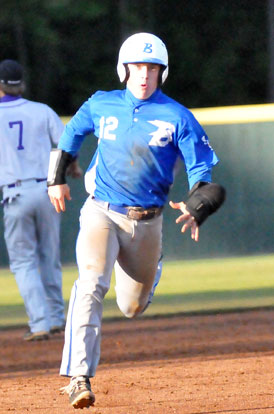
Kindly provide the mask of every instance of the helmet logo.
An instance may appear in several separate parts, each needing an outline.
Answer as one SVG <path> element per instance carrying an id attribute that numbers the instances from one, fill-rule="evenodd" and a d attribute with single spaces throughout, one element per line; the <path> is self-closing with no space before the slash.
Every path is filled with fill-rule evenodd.
<path id="1" fill-rule="evenodd" d="M 150 43 L 145 43 L 145 46 L 143 52 L 146 53 L 152 53 L 152 44 Z"/>
<path id="2" fill-rule="evenodd" d="M 160 74 L 159 84 L 163 84 L 168 76 L 168 55 L 166 47 L 162 40 L 156 36 L 152 34 L 148 33 L 137 33 L 128 38 L 124 42 L 120 48 L 118 59 L 117 67 L 117 71 L 120 81 L 123 82 L 128 80 L 126 65 L 130 63 L 148 63 L 155 64 L 163 66 L 162 70 Z"/>

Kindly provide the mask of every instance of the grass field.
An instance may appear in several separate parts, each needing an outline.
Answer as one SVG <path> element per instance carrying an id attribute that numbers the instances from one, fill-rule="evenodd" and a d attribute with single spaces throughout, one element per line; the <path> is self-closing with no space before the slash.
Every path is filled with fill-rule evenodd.
<path id="1" fill-rule="evenodd" d="M 177 313 L 225 311 L 235 309 L 266 307 L 274 306 L 274 255 L 246 257 L 164 262 L 163 274 L 152 304 L 145 315 L 163 315 Z M 19 294 L 13 275 L 6 269 L 0 269 L 0 328 L 24 325 L 27 321 L 22 299 Z M 113 276 L 111 288 L 105 299 L 104 310 L 104 318 L 117 317 L 122 316 L 115 302 L 114 281 Z M 66 306 L 68 301 L 71 287 L 77 275 L 77 269 L 73 266 L 68 266 L 63 268 L 63 289 Z"/>

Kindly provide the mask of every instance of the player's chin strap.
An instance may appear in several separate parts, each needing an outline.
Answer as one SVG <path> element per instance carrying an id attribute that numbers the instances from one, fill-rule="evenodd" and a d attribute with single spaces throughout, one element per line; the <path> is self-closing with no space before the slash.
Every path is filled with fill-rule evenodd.
<path id="1" fill-rule="evenodd" d="M 186 208 L 195 219 L 199 227 L 206 220 L 208 216 L 212 214 L 222 205 L 225 200 L 226 194 L 226 190 L 220 185 L 215 183 L 203 182 L 202 181 L 196 183 L 190 191 L 189 193 L 189 197 L 186 202 Z"/>
<path id="2" fill-rule="evenodd" d="M 61 184 L 66 184 L 66 177 L 65 179 L 67 167 L 76 159 L 76 157 L 60 149 L 55 148 L 51 150 L 50 155 L 48 174 L 47 183 L 48 186 L 60 185 Z"/>

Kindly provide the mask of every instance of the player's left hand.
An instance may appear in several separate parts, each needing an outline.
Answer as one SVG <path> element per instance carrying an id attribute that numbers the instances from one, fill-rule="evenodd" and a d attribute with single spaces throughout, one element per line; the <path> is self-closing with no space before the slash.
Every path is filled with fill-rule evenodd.
<path id="1" fill-rule="evenodd" d="M 184 233 L 189 227 L 191 230 L 191 237 L 194 241 L 198 242 L 199 236 L 199 227 L 194 217 L 187 211 L 186 206 L 184 202 L 175 203 L 172 201 L 170 201 L 169 204 L 173 209 L 178 209 L 179 211 L 180 209 L 183 214 L 179 216 L 176 220 L 176 223 L 179 223 L 185 221 L 184 225 L 182 227 L 181 232 Z"/>

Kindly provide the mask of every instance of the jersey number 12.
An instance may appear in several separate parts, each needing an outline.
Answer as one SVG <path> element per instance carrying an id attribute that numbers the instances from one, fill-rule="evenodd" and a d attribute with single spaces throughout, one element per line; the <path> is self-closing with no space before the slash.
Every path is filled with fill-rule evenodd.
<path id="1" fill-rule="evenodd" d="M 110 140 L 116 140 L 116 135 L 111 132 L 118 128 L 118 120 L 116 117 L 112 116 L 110 116 L 105 119 L 105 118 L 103 115 L 100 119 L 100 127 L 99 138 L 102 138 Z"/>

